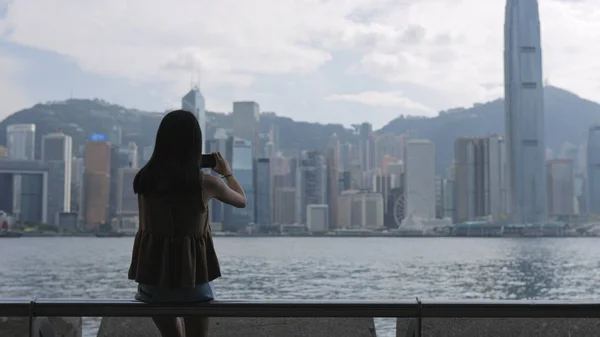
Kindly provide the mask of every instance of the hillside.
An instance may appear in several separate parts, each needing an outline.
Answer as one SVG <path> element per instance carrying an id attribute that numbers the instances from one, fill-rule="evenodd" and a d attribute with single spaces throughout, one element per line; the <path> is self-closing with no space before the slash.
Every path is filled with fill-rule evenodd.
<path id="1" fill-rule="evenodd" d="M 36 152 L 39 157 L 41 135 L 61 129 L 73 137 L 75 154 L 80 154 L 90 133 L 108 133 L 114 125 L 121 125 L 123 129 L 123 138 L 125 142 L 134 141 L 141 147 L 152 144 L 162 114 L 129 109 L 100 100 L 88 100 L 72 99 L 62 102 L 53 102 L 41 104 L 16 112 L 0 123 L 0 145 L 6 144 L 6 125 L 20 123 L 33 123 L 37 124 Z M 504 109 L 503 100 L 496 100 L 466 109 L 460 108 L 447 111 L 434 118 L 398 118 L 391 121 L 378 132 L 390 132 L 396 134 L 409 132 L 416 137 L 430 138 L 435 144 L 437 155 L 437 172 L 441 175 L 452 161 L 454 139 L 463 136 L 481 136 L 495 133 L 504 134 Z M 567 91 L 554 87 L 545 87 L 546 132 L 547 146 L 557 151 L 566 140 L 577 145 L 584 143 L 590 123 L 600 120 L 600 105 L 581 98 Z M 290 150 L 317 149 L 326 146 L 329 136 L 335 132 L 342 142 L 354 142 L 352 132 L 341 125 L 299 122 L 272 114 L 265 114 L 261 119 L 261 130 L 266 133 L 273 123 L 279 127 L 281 148 Z M 222 113 L 206 112 L 211 126 L 206 132 L 211 135 L 216 127 L 230 128 L 232 124 L 230 116 Z"/>
<path id="2" fill-rule="evenodd" d="M 437 117 L 425 119 L 415 119 L 399 118 L 391 121 L 379 131 L 398 134 L 410 131 L 415 137 L 432 139 L 436 147 L 437 171 L 441 175 L 453 160 L 454 140 L 459 137 L 472 136 L 483 136 L 491 134 L 504 134 L 504 100 L 500 99 L 482 104 L 477 104 L 471 108 L 465 109 L 454 109 L 450 111 L 440 113 Z M 570 92 L 555 87 L 547 86 L 544 91 L 546 146 L 556 151 L 560 151 L 563 143 L 567 141 L 577 145 L 584 144 L 586 140 L 590 124 L 600 121 L 600 104 L 582 98 Z"/>
<path id="3" fill-rule="evenodd" d="M 73 150 L 76 155 L 81 155 L 85 142 L 92 133 L 108 134 L 114 125 L 120 125 L 123 130 L 123 142 L 134 141 L 141 147 L 153 144 L 156 131 L 163 114 L 129 109 L 100 100 L 71 99 L 66 101 L 40 104 L 19 111 L 13 114 L 0 123 L 0 145 L 6 145 L 6 127 L 11 124 L 24 123 L 36 123 L 36 156 L 39 157 L 41 136 L 59 129 L 73 138 Z M 261 118 L 260 128 L 262 132 L 267 132 L 272 124 L 279 126 L 280 134 L 280 144 L 283 149 L 296 150 L 319 148 L 326 144 L 329 136 L 333 133 L 337 133 L 342 142 L 352 141 L 352 133 L 341 125 L 330 124 L 326 125 L 303 122 L 296 122 L 289 118 L 269 114 Z M 232 122 L 229 115 L 221 113 L 207 112 L 210 128 L 206 131 L 210 135 L 214 134 L 215 128 L 232 128 Z"/>

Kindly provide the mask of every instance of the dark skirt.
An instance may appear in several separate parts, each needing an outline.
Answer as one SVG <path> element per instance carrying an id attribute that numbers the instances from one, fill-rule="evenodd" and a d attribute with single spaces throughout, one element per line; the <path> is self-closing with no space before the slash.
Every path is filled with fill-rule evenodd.
<path id="1" fill-rule="evenodd" d="M 138 284 L 138 291 L 135 297 L 136 300 L 147 303 L 188 303 L 205 302 L 214 300 L 215 296 L 213 282 L 207 282 L 209 283 L 200 284 L 192 288 L 167 289 L 143 284 Z"/>

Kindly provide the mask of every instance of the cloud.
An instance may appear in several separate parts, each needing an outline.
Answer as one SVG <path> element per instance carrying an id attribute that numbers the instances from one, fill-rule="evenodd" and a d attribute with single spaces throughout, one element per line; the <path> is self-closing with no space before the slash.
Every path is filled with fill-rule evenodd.
<path id="1" fill-rule="evenodd" d="M 26 103 L 28 103 L 25 95 L 19 86 L 16 81 L 16 77 L 23 68 L 25 66 L 23 62 L 4 54 L 0 53 L 0 91 L 2 99 L 2 102 L 0 110 L 0 121 L 2 120 L 15 111 L 24 107 Z"/>
<path id="2" fill-rule="evenodd" d="M 503 93 L 503 42 L 504 0 L 372 0 L 257 0 L 253 1 L 235 0 L 210 1 L 206 0 L 129 0 L 82 1 L 78 0 L 14 0 L 8 2 L 4 17 L 0 16 L 0 39 L 10 42 L 60 54 L 75 61 L 83 71 L 140 83 L 162 84 L 167 101 L 179 96 L 189 85 L 190 75 L 201 73 L 203 88 L 209 87 L 207 101 L 226 102 L 242 94 L 247 99 L 261 92 L 273 93 L 272 97 L 265 97 L 260 106 L 287 106 L 281 112 L 295 118 L 319 119 L 326 115 L 340 116 L 343 108 L 330 104 L 325 115 L 318 105 L 326 97 L 384 107 L 416 104 L 425 113 L 497 98 Z M 550 82 L 600 102 L 600 78 L 594 75 L 600 73 L 600 46 L 595 43 L 600 26 L 598 0 L 539 0 L 542 24 L 544 75 Z M 292 96 L 282 83 L 298 83 Z M 322 79 L 323 84 L 310 86 L 307 79 Z M 347 96 L 347 92 L 361 92 L 356 96 Z"/>
<path id="3" fill-rule="evenodd" d="M 489 84 L 503 82 L 503 26 L 505 1 L 452 0 L 432 0 L 417 2 L 407 8 L 402 2 L 391 6 L 377 17 L 372 19 L 380 25 L 394 26 L 394 22 L 402 22 L 405 26 L 418 25 L 425 28 L 418 36 L 420 43 L 397 43 L 393 49 L 374 48 L 363 54 L 360 67 L 364 75 L 376 77 L 398 85 L 417 86 L 430 92 L 434 98 L 436 108 L 452 106 L 465 106 L 474 101 L 481 101 L 503 96 L 503 87 Z M 600 100 L 598 77 L 589 75 L 600 72 L 600 48 L 594 42 L 596 33 L 600 28 L 600 8 L 595 0 L 570 1 L 540 0 L 544 76 L 551 79 L 556 85 L 563 86 L 585 96 Z M 380 34 L 379 38 L 384 41 L 390 41 L 390 34 Z"/>
<path id="4" fill-rule="evenodd" d="M 407 97 L 403 92 L 397 91 L 388 92 L 366 91 L 356 94 L 338 94 L 327 97 L 326 100 L 338 101 L 354 102 L 372 106 L 386 107 L 396 107 L 416 111 L 422 114 L 424 113 L 430 115 L 435 113 L 434 110 L 420 103 L 414 101 Z"/>
<path id="5" fill-rule="evenodd" d="M 330 53 L 312 42 L 316 35 L 336 23 L 327 20 L 330 11 L 343 11 L 345 6 L 339 7 L 319 1 L 272 0 L 242 1 L 225 0 L 217 2 L 211 1 L 179 0 L 176 5 L 168 1 L 120 0 L 108 0 L 101 3 L 73 0 L 50 1 L 42 0 L 18 0 L 9 5 L 6 17 L 0 26 L 0 32 L 13 42 L 55 52 L 72 58 L 86 71 L 144 81 L 172 81 L 182 77 L 187 79 L 192 71 L 202 69 L 203 77 L 212 84 L 249 85 L 254 74 L 302 74 L 312 72 L 331 58 Z"/>

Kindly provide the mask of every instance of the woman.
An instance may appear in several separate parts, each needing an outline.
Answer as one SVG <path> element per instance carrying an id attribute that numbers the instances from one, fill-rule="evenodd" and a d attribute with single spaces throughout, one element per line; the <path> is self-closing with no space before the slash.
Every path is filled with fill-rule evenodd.
<path id="1" fill-rule="evenodd" d="M 233 175 L 228 164 L 219 153 L 214 153 L 217 165 L 212 169 L 223 177 L 205 175 L 201 170 L 202 136 L 198 122 L 192 112 L 177 110 L 167 114 L 161 122 L 156 137 L 154 151 L 148 163 L 139 171 L 134 180 L 133 189 L 138 196 L 139 218 L 139 229 L 135 237 L 131 265 L 128 274 L 129 278 L 138 282 L 137 300 L 149 303 L 185 303 L 209 301 L 214 299 L 212 281 L 221 276 L 218 260 L 214 248 L 209 224 L 208 201 L 213 198 L 238 208 L 245 208 L 246 200 L 245 193 Z M 184 337 L 181 322 L 177 317 L 160 317 L 152 317 L 163 337 Z M 208 317 L 185 317 L 186 336 L 208 336 Z"/>

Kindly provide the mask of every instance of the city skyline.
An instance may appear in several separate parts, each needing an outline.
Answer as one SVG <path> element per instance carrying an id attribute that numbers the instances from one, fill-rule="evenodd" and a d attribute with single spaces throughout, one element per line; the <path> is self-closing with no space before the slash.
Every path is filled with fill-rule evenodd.
<path id="1" fill-rule="evenodd" d="M 179 106 L 180 93 L 189 87 L 190 81 L 199 82 L 210 111 L 228 111 L 231 101 L 252 99 L 260 102 L 264 111 L 272 111 L 299 120 L 350 124 L 362 122 L 367 115 L 376 128 L 400 114 L 432 115 L 438 111 L 458 106 L 468 106 L 502 96 L 502 26 L 505 0 L 482 2 L 464 0 L 450 4 L 443 1 L 364 4 L 358 1 L 297 4 L 291 1 L 276 2 L 264 0 L 253 6 L 262 9 L 246 20 L 238 20 L 245 6 L 242 2 L 236 4 L 241 11 L 225 11 L 220 4 L 207 13 L 202 3 L 184 2 L 177 8 L 158 3 L 154 6 L 139 6 L 135 1 L 126 8 L 119 2 L 108 2 L 97 10 L 96 5 L 64 2 L 52 9 L 53 17 L 39 16 L 45 5 L 32 0 L 0 4 L 0 43 L 4 50 L 0 57 L 0 86 L 8 99 L 0 114 L 0 119 L 10 113 L 39 101 L 60 100 L 66 97 L 102 97 L 112 102 L 151 111 Z M 593 18 L 599 9 L 590 1 L 540 0 L 544 56 L 544 73 L 551 84 L 576 92 L 584 97 L 600 101 L 597 91 L 598 80 L 586 76 L 600 68 L 592 35 L 597 24 Z M 111 21 L 111 30 L 103 29 L 105 20 L 95 20 L 96 13 Z M 98 37 L 84 44 L 79 37 L 87 34 Z M 178 17 L 177 22 L 161 22 L 158 13 L 163 17 Z M 129 10 L 138 13 L 129 20 L 120 20 Z M 68 28 L 84 19 L 86 23 L 76 30 Z M 213 39 L 216 28 L 223 38 Z M 60 40 L 46 35 L 61 33 Z M 213 24 L 233 20 L 233 25 Z M 279 29 L 263 26 L 267 21 Z M 167 31 L 157 31 L 155 27 L 168 27 Z M 306 38 L 316 41 L 306 46 Z M 457 76 L 447 76 L 448 68 Z M 440 20 L 440 13 L 451 19 Z M 247 40 L 260 42 L 248 45 Z"/>

